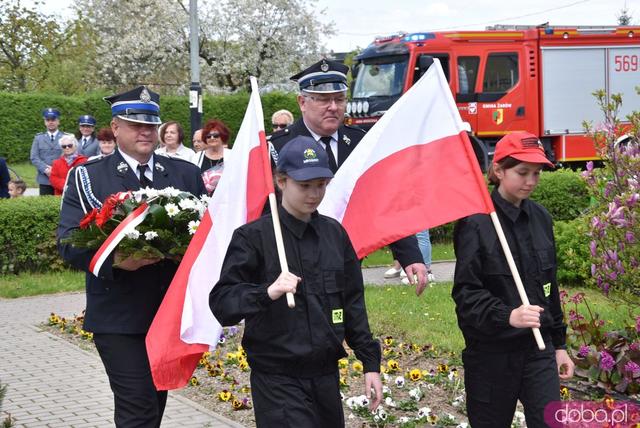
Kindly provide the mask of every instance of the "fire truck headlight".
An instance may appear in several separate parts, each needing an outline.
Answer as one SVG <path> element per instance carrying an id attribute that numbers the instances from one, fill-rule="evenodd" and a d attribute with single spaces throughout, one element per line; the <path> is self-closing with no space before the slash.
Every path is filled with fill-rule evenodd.
<path id="1" fill-rule="evenodd" d="M 568 32 L 564 32 L 563 34 L 563 38 L 566 39 L 570 36 L 569 35 Z"/>
<path id="2" fill-rule="evenodd" d="M 361 101 L 358 101 L 357 106 L 357 111 L 359 114 L 362 113 L 363 109 L 363 106 Z"/>
<path id="3" fill-rule="evenodd" d="M 362 106 L 363 108 L 363 113 L 366 114 L 368 113 L 369 109 L 369 105 L 368 101 L 364 101 Z"/>
<path id="4" fill-rule="evenodd" d="M 633 31 L 629 31 L 628 33 L 628 37 L 632 38 L 633 36 L 634 38 L 634 33 Z"/>
<path id="5" fill-rule="evenodd" d="M 358 113 L 357 112 L 357 105 L 355 101 L 351 103 L 351 112 L 354 114 Z"/>
<path id="6" fill-rule="evenodd" d="M 346 113 L 349 114 L 351 113 L 351 103 L 346 103 Z"/>

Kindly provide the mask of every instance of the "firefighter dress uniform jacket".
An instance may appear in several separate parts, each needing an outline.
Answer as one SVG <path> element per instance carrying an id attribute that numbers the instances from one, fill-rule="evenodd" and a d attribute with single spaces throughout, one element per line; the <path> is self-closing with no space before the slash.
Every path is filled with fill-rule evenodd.
<path id="1" fill-rule="evenodd" d="M 454 242 L 457 257 L 452 295 L 456 303 L 458 322 L 468 349 L 492 351 L 496 352 L 522 349 L 535 342 L 530 329 L 512 327 L 509 323 L 510 312 L 522 304 L 507 262 L 489 215 L 478 214 L 459 220 L 454 231 Z M 495 189 L 491 196 L 497 213 L 531 304 L 545 308 L 540 317 L 542 335 L 546 342 L 551 342 L 556 350 L 565 348 L 566 332 L 560 301 L 556 273 L 557 266 L 551 216 L 543 206 L 525 198 L 519 208 L 505 200 Z"/>
<path id="2" fill-rule="evenodd" d="M 113 252 L 106 260 L 97 277 L 89 271 L 89 264 L 96 251 L 77 247 L 59 241 L 68 236 L 77 228 L 85 213 L 114 193 L 139 190 L 140 186 L 138 178 L 117 149 L 114 154 L 90 161 L 70 171 L 61 209 L 58 231 L 58 249 L 64 260 L 73 266 L 86 272 L 86 296 L 87 304 L 84 323 L 85 330 L 100 334 L 145 334 L 148 329 L 177 269 L 175 262 L 165 260 L 131 271 L 113 268 Z M 170 186 L 199 196 L 207 193 L 198 168 L 194 165 L 182 160 L 153 156 L 153 189 L 163 189 Z M 76 173 L 77 168 L 84 168 L 84 174 Z"/>
<path id="3" fill-rule="evenodd" d="M 288 266 L 291 272 L 302 278 L 295 294 L 295 308 L 288 308 L 285 295 L 274 301 L 267 295 L 267 289 L 281 273 L 271 215 L 266 215 L 255 221 L 239 228 L 234 233 L 223 264 L 220 280 L 210 293 L 210 308 L 220 323 L 225 326 L 235 325 L 245 318 L 245 329 L 242 344 L 246 351 L 251 368 L 261 372 L 299 377 L 313 377 L 337 372 L 337 360 L 346 356 L 342 343 L 344 338 L 364 365 L 364 372 L 379 372 L 381 355 L 379 343 L 372 338 L 366 312 L 361 267 L 345 231 L 339 223 L 330 218 L 314 213 L 309 223 L 299 220 L 280 207 L 279 211 Z"/>

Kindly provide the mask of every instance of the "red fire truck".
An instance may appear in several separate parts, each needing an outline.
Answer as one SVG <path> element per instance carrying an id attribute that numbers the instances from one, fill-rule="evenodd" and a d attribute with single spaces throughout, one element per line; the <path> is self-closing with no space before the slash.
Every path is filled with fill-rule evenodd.
<path id="1" fill-rule="evenodd" d="M 389 107 L 423 75 L 434 57 L 440 60 L 462 118 L 470 124 L 472 142 L 482 164 L 487 162 L 498 139 L 510 131 L 523 130 L 539 135 L 550 157 L 559 163 L 582 162 L 598 158 L 592 140 L 584 135 L 583 121 L 601 122 L 603 117 L 592 92 L 603 89 L 608 95 L 618 93 L 623 95 L 623 109 L 620 113 L 621 118 L 640 107 L 640 96 L 634 88 L 640 85 L 640 27 L 554 27 L 546 25 L 539 27 L 496 27 L 483 31 L 460 31 L 401 34 L 377 39 L 355 58 L 352 74 L 351 99 L 347 106 L 347 123 L 369 129 Z"/>

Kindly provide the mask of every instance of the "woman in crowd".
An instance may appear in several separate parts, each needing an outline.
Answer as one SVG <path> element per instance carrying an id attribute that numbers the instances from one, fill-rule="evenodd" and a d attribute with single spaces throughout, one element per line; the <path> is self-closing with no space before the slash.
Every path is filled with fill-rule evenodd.
<path id="1" fill-rule="evenodd" d="M 87 161 L 87 157 L 78 153 L 78 143 L 74 136 L 66 133 L 59 141 L 59 144 L 62 149 L 62 155 L 52 163 L 51 174 L 49 178 L 52 186 L 54 189 L 54 195 L 62 195 L 66 182 L 69 170 L 75 166 L 83 163 Z"/>
<path id="2" fill-rule="evenodd" d="M 215 119 L 211 119 L 205 125 L 202 132 L 205 149 L 198 153 L 196 164 L 200 167 L 205 185 L 209 193 L 212 194 L 222 174 L 224 167 L 224 155 L 230 151 L 226 146 L 229 140 L 230 134 L 230 130 L 222 121 Z"/>
<path id="3" fill-rule="evenodd" d="M 161 155 L 182 159 L 193 163 L 196 156 L 195 152 L 191 149 L 183 145 L 184 139 L 184 131 L 181 125 L 175 121 L 169 121 L 163 125 L 160 131 L 160 139 L 162 143 L 162 147 L 156 149 L 155 153 Z"/>
<path id="4" fill-rule="evenodd" d="M 95 133 L 96 119 L 90 115 L 81 115 L 78 121 L 79 127 L 76 136 L 78 143 L 78 147 L 77 151 L 81 154 L 88 157 L 93 156 L 99 153 L 98 140 Z"/>
<path id="5" fill-rule="evenodd" d="M 97 136 L 99 143 L 99 151 L 97 155 L 89 158 L 91 160 L 99 158 L 110 155 L 114 153 L 116 147 L 115 138 L 110 128 L 102 128 L 98 131 Z"/>

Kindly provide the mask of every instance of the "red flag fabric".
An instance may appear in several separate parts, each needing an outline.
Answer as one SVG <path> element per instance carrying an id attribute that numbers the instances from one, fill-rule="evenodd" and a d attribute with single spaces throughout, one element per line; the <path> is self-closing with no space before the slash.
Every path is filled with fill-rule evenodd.
<path id="1" fill-rule="evenodd" d="M 251 77 L 252 93 L 244 118 L 230 154 L 225 156 L 224 172 L 210 201 L 209 206 L 186 252 L 174 278 L 147 334 L 146 344 L 155 387 L 160 390 L 176 389 L 186 385 L 204 352 L 216 346 L 222 329 L 210 310 L 208 304 L 208 294 L 219 278 L 223 260 L 233 232 L 238 227 L 260 216 L 269 193 L 273 193 L 273 182 L 264 129 L 263 113 L 256 80 Z"/>
<path id="2" fill-rule="evenodd" d="M 435 60 L 433 64 L 420 80 L 395 103 L 365 136 L 340 168 L 328 187 L 319 211 L 340 221 L 347 231 L 357 253 L 360 258 L 387 244 L 425 229 L 437 226 L 474 213 L 489 213 L 494 210 L 483 177 L 439 61 Z"/>

